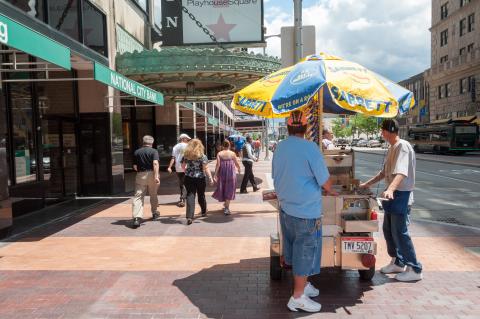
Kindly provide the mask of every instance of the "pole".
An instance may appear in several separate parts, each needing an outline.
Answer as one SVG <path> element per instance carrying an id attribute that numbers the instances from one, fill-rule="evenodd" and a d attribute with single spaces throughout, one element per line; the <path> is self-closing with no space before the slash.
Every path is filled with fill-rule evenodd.
<path id="1" fill-rule="evenodd" d="M 295 41 L 294 62 L 296 63 L 300 61 L 301 58 L 302 60 L 303 54 L 302 29 L 302 0 L 294 0 L 294 35 Z"/>
<path id="2" fill-rule="evenodd" d="M 265 148 L 265 156 L 264 160 L 270 160 L 269 156 L 268 143 L 268 120 L 266 117 L 263 123 L 263 125 L 264 131 L 263 129 L 264 134 Z"/>

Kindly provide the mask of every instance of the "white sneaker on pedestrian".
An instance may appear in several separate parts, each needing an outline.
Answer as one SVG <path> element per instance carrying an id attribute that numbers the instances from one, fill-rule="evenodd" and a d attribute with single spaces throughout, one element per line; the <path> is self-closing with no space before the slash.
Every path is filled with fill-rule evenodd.
<path id="1" fill-rule="evenodd" d="M 305 295 L 304 294 L 299 298 L 294 298 L 292 295 L 287 304 L 287 307 L 292 311 L 297 312 L 301 310 L 308 312 L 319 312 L 321 309 L 321 304 L 318 303 L 312 300 Z"/>
<path id="2" fill-rule="evenodd" d="M 319 290 L 314 287 L 311 283 L 307 281 L 307 283 L 304 289 L 304 295 L 308 297 L 317 297 L 319 294 Z"/>
<path id="3" fill-rule="evenodd" d="M 395 264 L 396 259 L 397 258 L 393 257 L 390 263 L 387 265 L 381 268 L 380 271 L 385 274 L 398 273 L 404 272 L 405 271 L 405 267 L 401 267 Z"/>
<path id="4" fill-rule="evenodd" d="M 408 266 L 407 267 L 406 271 L 403 272 L 396 275 L 394 278 L 399 281 L 406 282 L 414 281 L 418 281 L 423 279 L 423 275 L 424 274 L 415 272 L 412 267 Z"/>
<path id="5" fill-rule="evenodd" d="M 229 209 L 230 208 L 224 208 L 224 215 L 230 215 L 231 213 Z"/>

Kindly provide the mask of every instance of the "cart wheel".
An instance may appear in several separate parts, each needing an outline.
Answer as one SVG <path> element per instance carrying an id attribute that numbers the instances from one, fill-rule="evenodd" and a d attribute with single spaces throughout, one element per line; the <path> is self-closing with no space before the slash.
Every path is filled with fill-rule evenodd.
<path id="1" fill-rule="evenodd" d="M 369 281 L 370 280 L 374 277 L 375 271 L 375 266 L 374 266 L 367 270 L 358 270 L 360 277 L 361 280 Z"/>
<path id="2" fill-rule="evenodd" d="M 271 280 L 280 280 L 282 276 L 282 268 L 280 262 L 280 256 L 270 256 L 270 276 Z"/>

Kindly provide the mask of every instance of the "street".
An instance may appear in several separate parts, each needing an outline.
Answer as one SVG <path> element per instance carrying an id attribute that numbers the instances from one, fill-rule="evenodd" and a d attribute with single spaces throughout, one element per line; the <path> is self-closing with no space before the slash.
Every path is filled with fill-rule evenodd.
<path id="1" fill-rule="evenodd" d="M 412 211 L 412 217 L 422 219 L 480 228 L 480 154 L 475 154 L 464 156 L 452 156 L 428 154 L 419 154 L 417 157 L 416 186 L 414 197 L 415 202 Z M 385 150 L 367 150 L 363 149 L 355 153 L 356 157 L 356 177 L 364 181 L 374 175 L 382 166 Z M 379 195 L 383 190 L 383 182 L 377 187 L 373 187 L 373 191 Z M 438 160 L 468 164 L 449 164 L 436 161 Z M 478 164 L 478 167 L 466 165 Z"/>

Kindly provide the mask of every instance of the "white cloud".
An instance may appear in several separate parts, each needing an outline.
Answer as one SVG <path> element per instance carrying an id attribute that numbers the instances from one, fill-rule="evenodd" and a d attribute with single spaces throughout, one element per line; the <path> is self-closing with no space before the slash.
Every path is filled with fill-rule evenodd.
<path id="1" fill-rule="evenodd" d="M 318 52 L 327 52 L 359 63 L 393 80 L 398 81 L 421 72 L 430 66 L 430 33 L 428 29 L 431 25 L 431 0 L 402 0 L 400 5 L 397 1 L 385 0 L 321 0 L 312 5 L 306 5 L 304 0 L 303 13 L 303 25 L 316 25 L 316 48 Z M 279 34 L 281 26 L 293 26 L 293 7 L 289 12 L 276 1 L 265 1 L 265 24 L 267 28 L 267 34 Z M 267 54 L 280 56 L 281 48 L 280 38 L 269 38 L 266 50 Z"/>

